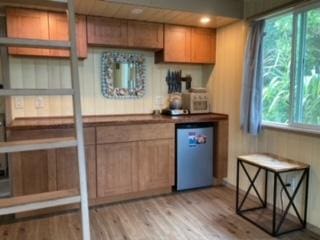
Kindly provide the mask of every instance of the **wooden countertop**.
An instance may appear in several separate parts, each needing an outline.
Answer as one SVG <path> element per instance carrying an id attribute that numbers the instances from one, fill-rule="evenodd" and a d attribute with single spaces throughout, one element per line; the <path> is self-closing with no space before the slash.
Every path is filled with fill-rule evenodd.
<path id="1" fill-rule="evenodd" d="M 222 114 L 212 113 L 207 114 L 199 114 L 180 116 L 174 116 L 156 115 L 146 114 L 124 115 L 118 115 L 88 116 L 84 116 L 83 121 L 85 127 L 116 125 L 140 124 L 163 123 L 181 123 L 204 122 L 216 122 L 228 119 L 228 115 Z M 40 117 L 36 118 L 18 118 L 12 121 L 7 127 L 8 130 L 30 130 L 37 129 L 60 128 L 69 128 L 73 126 L 73 118 L 69 117 Z"/>

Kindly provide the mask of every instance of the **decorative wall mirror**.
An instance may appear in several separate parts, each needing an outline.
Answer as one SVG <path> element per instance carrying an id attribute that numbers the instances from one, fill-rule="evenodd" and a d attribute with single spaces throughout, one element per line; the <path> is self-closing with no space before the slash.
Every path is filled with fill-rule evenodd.
<path id="1" fill-rule="evenodd" d="M 102 93 L 105 97 L 110 98 L 138 98 L 143 96 L 145 92 L 145 58 L 140 54 L 136 54 L 117 52 L 107 52 L 102 54 Z"/>

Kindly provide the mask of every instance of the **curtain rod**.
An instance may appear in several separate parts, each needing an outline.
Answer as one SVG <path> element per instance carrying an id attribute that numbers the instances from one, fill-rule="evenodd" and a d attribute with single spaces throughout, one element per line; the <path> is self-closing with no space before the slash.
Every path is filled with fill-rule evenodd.
<path id="1" fill-rule="evenodd" d="M 320 1 L 318 0 L 294 0 L 296 1 L 292 1 L 289 3 L 283 4 L 279 6 L 274 8 L 255 15 L 246 18 L 247 21 L 257 21 L 272 17 L 291 11 L 298 7 L 303 7 L 310 4 L 316 3 L 320 3 Z"/>

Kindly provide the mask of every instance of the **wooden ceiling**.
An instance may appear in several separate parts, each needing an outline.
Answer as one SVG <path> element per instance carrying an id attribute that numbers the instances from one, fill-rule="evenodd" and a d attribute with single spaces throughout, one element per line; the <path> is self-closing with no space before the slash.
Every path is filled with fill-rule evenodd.
<path id="1" fill-rule="evenodd" d="M 197 13 L 185 12 L 174 10 L 161 9 L 157 8 L 145 7 L 123 4 L 109 2 L 101 0 L 75 0 L 76 4 L 76 12 L 81 14 L 90 15 L 110 17 L 118 18 L 131 19 L 146 21 L 166 23 L 195 26 L 199 26 L 215 28 L 223 26 L 237 21 L 237 19 L 226 17 L 217 16 L 209 15 L 211 20 L 208 24 L 204 25 L 199 22 L 200 18 L 204 16 Z M 133 14 L 132 11 L 138 8 L 144 11 L 140 14 Z"/>

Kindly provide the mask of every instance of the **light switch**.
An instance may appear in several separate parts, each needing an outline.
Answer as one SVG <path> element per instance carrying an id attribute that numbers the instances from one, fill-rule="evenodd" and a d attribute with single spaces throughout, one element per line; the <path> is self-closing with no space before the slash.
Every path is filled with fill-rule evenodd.
<path id="1" fill-rule="evenodd" d="M 16 96 L 15 99 L 15 108 L 18 109 L 23 109 L 24 107 L 24 97 L 22 96 Z"/>
<path id="2" fill-rule="evenodd" d="M 37 109 L 44 108 L 44 104 L 45 106 L 44 102 L 44 98 L 40 96 L 38 96 L 37 98 L 36 96 L 35 105 L 35 106 Z"/>
<path id="3" fill-rule="evenodd" d="M 157 109 L 161 109 L 163 107 L 164 101 L 164 97 L 162 96 L 156 96 L 155 99 L 155 105 Z"/>

